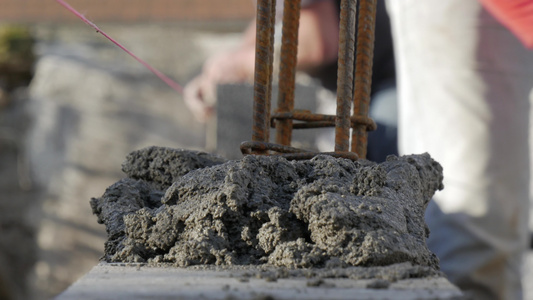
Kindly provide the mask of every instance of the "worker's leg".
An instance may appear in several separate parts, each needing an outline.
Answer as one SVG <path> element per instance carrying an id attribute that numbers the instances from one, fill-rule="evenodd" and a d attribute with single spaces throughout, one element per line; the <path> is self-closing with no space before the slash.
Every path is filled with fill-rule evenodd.
<path id="1" fill-rule="evenodd" d="M 477 0 L 393 0 L 388 2 L 393 28 L 397 57 L 399 80 L 399 147 L 402 154 L 429 152 L 444 168 L 444 190 L 436 194 L 426 214 L 431 233 L 428 244 L 441 260 L 441 267 L 451 281 L 464 290 L 473 291 L 477 299 L 521 299 L 520 271 L 521 256 L 526 247 L 527 237 L 529 163 L 528 152 L 528 124 L 530 88 L 533 82 L 533 53 L 524 49 L 517 39 L 482 9 Z"/>

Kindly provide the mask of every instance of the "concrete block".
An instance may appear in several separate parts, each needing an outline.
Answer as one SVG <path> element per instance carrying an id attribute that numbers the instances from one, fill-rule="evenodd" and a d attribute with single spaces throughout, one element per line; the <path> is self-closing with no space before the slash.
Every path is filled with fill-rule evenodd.
<path id="1" fill-rule="evenodd" d="M 239 148 L 240 144 L 244 141 L 250 141 L 252 136 L 253 88 L 252 84 L 229 84 L 219 86 L 217 90 L 217 105 L 216 109 L 217 121 L 211 124 L 215 129 L 207 129 L 212 133 L 208 140 L 208 145 L 215 149 L 216 153 L 230 159 L 241 159 L 242 155 Z M 311 81 L 307 83 L 297 83 L 295 91 L 295 109 L 309 110 L 316 113 L 317 104 L 319 101 L 319 90 L 323 88 Z M 316 150 L 315 141 L 318 130 L 313 129 L 309 130 L 293 130 L 293 146 L 300 148 L 311 150 Z M 271 111 L 274 112 L 277 107 L 278 86 L 274 84 L 272 94 L 272 102 Z M 275 131 L 273 128 L 270 134 L 271 137 L 270 142 L 275 142 Z"/>
<path id="2" fill-rule="evenodd" d="M 444 277 L 438 277 L 402 280 L 385 285 L 380 284 L 375 279 L 355 280 L 345 278 L 327 279 L 317 279 L 302 277 L 279 278 L 252 276 L 262 269 L 255 267 L 235 267 L 231 269 L 218 269 L 214 267 L 199 266 L 187 268 L 157 267 L 148 267 L 143 265 L 127 264 L 102 264 L 95 266 L 92 270 L 63 293 L 58 296 L 56 300 L 93 299 L 126 299 L 130 300 L 143 299 L 329 299 L 457 299 L 462 297 L 462 293 Z"/>

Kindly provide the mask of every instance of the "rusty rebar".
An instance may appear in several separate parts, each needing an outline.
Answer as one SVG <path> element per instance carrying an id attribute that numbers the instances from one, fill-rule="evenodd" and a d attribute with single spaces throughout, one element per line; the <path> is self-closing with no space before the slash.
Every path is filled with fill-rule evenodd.
<path id="1" fill-rule="evenodd" d="M 285 0 L 284 5 L 281 52 L 280 59 L 279 87 L 278 102 L 278 107 L 276 111 L 277 113 L 291 112 L 294 108 L 294 102 L 295 84 L 297 57 L 298 41 L 298 34 L 300 14 L 300 0 Z M 276 143 L 283 145 L 290 145 L 292 137 L 292 120 L 288 119 L 276 122 Z"/>
<path id="2" fill-rule="evenodd" d="M 265 142 L 252 141 L 250 142 L 245 142 L 241 143 L 240 149 L 243 154 L 251 154 L 258 151 L 264 152 L 269 150 L 281 153 L 305 153 L 310 151 L 300 149 L 288 146 L 276 144 Z"/>
<path id="3" fill-rule="evenodd" d="M 366 155 L 366 147 L 367 131 L 376 130 L 376 123 L 368 117 L 368 106 L 370 98 L 370 90 L 374 35 L 376 0 L 361 0 L 359 18 L 356 18 L 357 0 L 342 0 L 341 5 L 337 92 L 337 115 L 314 114 L 309 111 L 294 110 L 294 92 L 300 7 L 300 0 L 285 0 L 280 70 L 280 93 L 278 99 L 278 109 L 270 118 L 270 107 L 272 88 L 274 22 L 275 22 L 275 0 L 259 0 L 257 9 L 256 64 L 254 87 L 254 113 L 252 142 L 241 143 L 241 152 L 245 155 L 251 154 L 278 155 L 290 159 L 309 159 L 317 155 L 323 154 L 356 160 L 362 155 Z M 335 152 L 320 153 L 289 147 L 292 136 L 292 129 L 302 129 L 335 126 Z M 276 128 L 276 144 L 269 142 L 270 125 Z M 355 46 L 356 20 L 360 20 L 358 24 L 357 52 Z M 352 145 L 350 153 L 350 129 L 352 129 Z M 352 100 L 354 105 L 353 115 L 351 111 Z M 357 68 L 354 80 L 354 67 Z"/>
<path id="4" fill-rule="evenodd" d="M 264 142 L 256 142 L 252 141 L 250 142 L 242 142 L 240 148 L 243 155 L 249 155 L 254 153 L 261 152 L 268 153 L 272 151 L 277 152 L 277 153 L 273 155 L 285 157 L 285 158 L 291 160 L 297 160 L 310 159 L 318 155 L 329 155 L 334 157 L 350 159 L 354 161 L 358 159 L 357 153 L 349 152 L 316 152 L 308 151 L 288 146 Z M 265 155 L 271 155 L 270 153 Z"/>
<path id="5" fill-rule="evenodd" d="M 252 140 L 264 142 L 268 141 L 269 136 L 270 110 L 271 83 L 272 79 L 273 34 L 274 30 L 273 26 L 275 15 L 275 0 L 257 0 L 257 6 L 256 29 L 255 77 L 254 75 L 254 96 L 253 125 Z"/>
<path id="6" fill-rule="evenodd" d="M 276 124 L 279 120 L 292 119 L 290 120 L 304 121 L 309 123 L 299 123 L 293 124 L 293 128 L 307 128 L 330 127 L 335 127 L 336 115 L 313 114 L 308 111 L 294 111 L 292 112 L 280 113 L 276 113 L 272 115 L 272 120 L 276 120 Z M 368 131 L 374 131 L 377 127 L 376 123 L 370 118 L 366 116 L 353 115 L 349 118 L 350 122 L 350 126 L 353 127 L 357 124 L 365 126 Z M 314 127 L 310 124 L 315 124 L 313 123 L 320 124 L 319 126 Z"/>
<path id="7" fill-rule="evenodd" d="M 270 119 L 271 111 L 272 91 L 272 87 L 274 63 L 274 52 L 275 34 L 276 12 L 276 0 L 271 0 L 270 3 L 269 28 L 270 30 L 270 39 L 268 55 L 269 62 L 268 63 L 268 95 L 266 99 L 266 121 L 264 125 L 265 135 L 267 143 L 270 139 Z"/>
<path id="8" fill-rule="evenodd" d="M 354 52 L 355 29 L 357 0 L 341 0 L 341 7 L 339 33 L 338 75 L 337 84 L 337 113 L 335 133 L 335 152 L 349 152 L 350 117 L 351 113 L 351 105 L 353 94 L 353 84 Z"/>
<path id="9" fill-rule="evenodd" d="M 369 110 L 371 89 L 375 28 L 375 21 L 377 0 L 360 0 L 358 22 L 356 57 L 355 66 L 354 101 L 353 116 L 367 116 Z M 366 158 L 368 138 L 367 128 L 362 124 L 356 124 L 352 131 L 352 138 L 351 151 L 357 153 L 360 158 Z"/>
<path id="10" fill-rule="evenodd" d="M 350 152 L 308 152 L 304 153 L 297 153 L 281 154 L 277 154 L 289 160 L 307 160 L 319 155 L 328 155 L 337 158 L 342 158 L 349 159 L 353 161 L 357 161 L 359 157 L 358 157 L 356 153 Z"/>

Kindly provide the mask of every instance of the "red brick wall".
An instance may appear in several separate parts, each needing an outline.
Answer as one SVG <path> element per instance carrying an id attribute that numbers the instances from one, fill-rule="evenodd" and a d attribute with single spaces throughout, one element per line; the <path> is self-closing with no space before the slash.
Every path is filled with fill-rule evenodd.
<path id="1" fill-rule="evenodd" d="M 252 0 L 65 0 L 71 5 L 91 20 L 98 21 L 133 22 L 140 21 L 215 21 L 251 19 L 254 14 L 254 8 Z M 76 18 L 54 0 L 0 0 L 0 22 L 58 22 L 71 21 Z"/>

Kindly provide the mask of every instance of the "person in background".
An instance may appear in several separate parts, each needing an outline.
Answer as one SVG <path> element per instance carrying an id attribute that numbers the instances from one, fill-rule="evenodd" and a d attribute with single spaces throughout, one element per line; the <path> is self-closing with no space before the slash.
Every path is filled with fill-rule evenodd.
<path id="1" fill-rule="evenodd" d="M 530 104 L 533 84 L 533 52 L 526 48 L 533 46 L 533 0 L 433 0 L 427 1 L 407 0 L 387 2 L 391 17 L 399 83 L 399 149 L 402 154 L 427 152 L 444 167 L 444 190 L 436 194 L 427 209 L 426 220 L 431 231 L 427 245 L 439 257 L 442 269 L 452 282 L 474 299 L 522 299 L 521 275 L 522 257 L 528 245 L 528 220 L 530 164 L 529 137 Z"/>
<path id="2" fill-rule="evenodd" d="M 369 133 L 368 152 L 367 156 L 369 160 L 380 162 L 385 160 L 388 155 L 397 153 L 396 75 L 390 23 L 385 7 L 384 0 L 379 0 L 377 8 L 375 51 L 374 55 L 370 115 L 378 125 L 378 130 Z M 336 92 L 339 27 L 340 0 L 333 1 L 327 0 L 303 0 L 301 4 L 298 53 L 297 58 L 297 69 L 306 73 L 317 79 L 327 89 Z M 203 66 L 202 73 L 188 83 L 184 91 L 184 97 L 187 104 L 199 121 L 206 121 L 213 113 L 213 108 L 216 103 L 216 86 L 220 84 L 253 82 L 255 62 L 255 21 L 253 21 L 244 33 L 241 44 L 235 49 L 210 57 Z M 331 151 L 334 139 L 332 128 L 331 133 L 320 137 L 319 149 L 323 151 Z M 335 102 L 320 106 L 327 107 L 322 113 L 335 114 Z M 277 20 L 281 20 L 282 9 L 278 9 Z M 278 0 L 278 4 L 284 1 Z"/>

